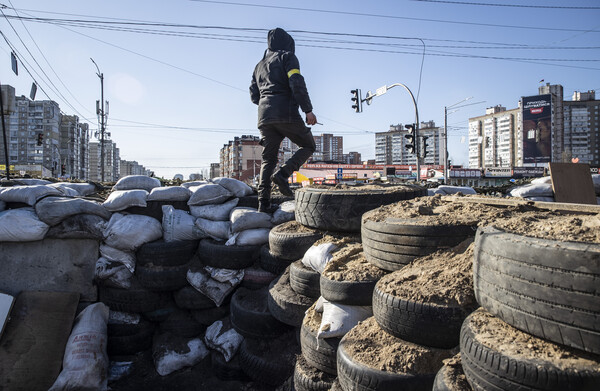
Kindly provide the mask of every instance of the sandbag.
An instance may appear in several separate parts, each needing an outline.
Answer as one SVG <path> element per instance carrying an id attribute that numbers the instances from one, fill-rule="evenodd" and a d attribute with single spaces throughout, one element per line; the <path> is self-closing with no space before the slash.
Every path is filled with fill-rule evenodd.
<path id="1" fill-rule="evenodd" d="M 11 179 L 10 181 L 18 185 L 32 186 L 33 185 L 45 185 L 53 183 L 47 180 L 31 178 L 14 178 L 16 179 Z"/>
<path id="2" fill-rule="evenodd" d="M 61 182 L 53 183 L 48 185 L 57 189 L 67 196 L 86 196 L 94 193 L 97 191 L 96 186 L 92 183 L 83 183 Z"/>
<path id="3" fill-rule="evenodd" d="M 229 221 L 213 221 L 201 218 L 196 218 L 195 224 L 200 231 L 205 235 L 216 240 L 227 240 L 229 237 L 230 228 L 231 224 Z"/>
<path id="4" fill-rule="evenodd" d="M 221 177 L 211 179 L 211 182 L 218 184 L 222 186 L 228 190 L 236 197 L 242 197 L 253 194 L 252 188 L 245 183 L 233 178 Z"/>
<path id="5" fill-rule="evenodd" d="M 125 215 L 118 213 L 114 213 L 111 218 L 104 233 L 104 240 L 106 244 L 121 250 L 134 251 L 145 243 L 151 242 L 162 237 L 162 230 L 161 223 L 152 217 L 140 215 Z"/>
<path id="6" fill-rule="evenodd" d="M 113 191 L 105 201 L 103 205 L 108 211 L 115 212 L 124 210 L 131 207 L 147 207 L 148 190 L 121 190 Z"/>
<path id="7" fill-rule="evenodd" d="M 342 337 L 361 321 L 365 320 L 373 315 L 372 306 L 360 306 L 344 305 L 330 302 L 320 297 L 318 301 L 321 301 L 322 307 L 322 316 L 321 324 L 316 337 L 320 339 L 324 338 Z M 320 309 L 320 304 L 315 307 Z"/>
<path id="8" fill-rule="evenodd" d="M 552 197 L 554 196 L 551 183 L 541 183 L 539 184 L 530 184 L 522 186 L 517 187 L 510 190 L 509 195 L 513 197 L 523 197 L 521 198 L 530 197 Z"/>
<path id="9" fill-rule="evenodd" d="M 293 221 L 295 218 L 295 201 L 287 201 L 280 204 L 278 208 L 273 214 L 271 221 L 273 225 L 277 225 L 282 224 L 289 221 Z"/>
<path id="10" fill-rule="evenodd" d="M 188 201 L 192 193 L 187 188 L 180 186 L 171 186 L 169 187 L 157 187 L 153 189 L 149 194 L 147 198 L 148 201 Z"/>
<path id="11" fill-rule="evenodd" d="M 233 195 L 230 191 L 221 186 L 217 184 L 208 183 L 195 186 L 189 188 L 192 193 L 188 201 L 188 205 L 199 205 L 220 204 L 232 197 Z"/>
<path id="12" fill-rule="evenodd" d="M 46 238 L 69 239 L 89 239 L 102 240 L 104 231 L 108 222 L 108 221 L 99 216 L 91 214 L 78 214 L 65 219 L 60 223 L 51 227 L 46 234 Z"/>
<path id="13" fill-rule="evenodd" d="M 272 228 L 271 216 L 266 213 L 257 211 L 256 209 L 243 207 L 233 209 L 230 216 L 231 228 L 231 232 L 235 233 L 257 228 Z"/>
<path id="14" fill-rule="evenodd" d="M 531 201 L 550 202 L 555 202 L 555 201 L 554 197 L 532 196 L 534 197 L 523 197 L 527 200 Z"/>
<path id="15" fill-rule="evenodd" d="M 77 316 L 73 329 L 66 345 L 63 363 L 63 369 L 49 391 L 107 390 L 107 385 L 108 358 L 106 349 L 107 345 L 107 323 L 110 309 L 103 303 L 96 303 L 88 306 Z"/>
<path id="16" fill-rule="evenodd" d="M 35 204 L 35 210 L 40 220 L 51 226 L 57 225 L 68 217 L 80 214 L 85 214 L 96 215 L 106 220 L 110 220 L 111 214 L 100 202 L 80 198 L 60 197 L 53 196 L 44 198 Z"/>
<path id="17" fill-rule="evenodd" d="M 465 195 L 470 194 L 476 194 L 476 192 L 472 187 L 464 186 L 457 186 L 443 185 L 439 185 L 433 192 L 437 194 L 448 195 L 454 194 L 461 193 Z"/>
<path id="18" fill-rule="evenodd" d="M 190 206 L 190 213 L 194 216 L 213 221 L 229 221 L 229 217 L 231 212 L 237 205 L 239 201 L 239 198 L 234 198 L 224 203 L 217 205 Z"/>
<path id="19" fill-rule="evenodd" d="M 0 201 L 19 203 L 24 203 L 32 206 L 41 198 L 52 195 L 59 196 L 63 194 L 57 189 L 47 185 L 33 185 L 31 186 L 17 186 L 0 188 Z"/>
<path id="20" fill-rule="evenodd" d="M 129 289 L 131 286 L 131 281 L 133 274 L 124 264 L 109 260 L 101 256 L 96 263 L 95 270 L 95 277 L 96 281 L 102 282 L 103 285 L 116 288 Z"/>
<path id="21" fill-rule="evenodd" d="M 127 267 L 132 273 L 135 271 L 135 267 L 136 261 L 135 253 L 130 251 L 125 251 L 109 246 L 105 244 L 101 244 L 99 249 L 101 256 L 107 259 L 107 260 L 120 263 Z"/>
<path id="22" fill-rule="evenodd" d="M 163 216 L 162 221 L 163 237 L 165 242 L 169 242 L 187 240 L 195 240 L 207 237 L 207 236 L 195 223 L 196 218 L 185 211 L 176 209 L 171 205 L 164 205 L 162 208 Z"/>
<path id="23" fill-rule="evenodd" d="M 204 341 L 209 348 L 216 350 L 223 354 L 226 362 L 229 362 L 235 355 L 244 339 L 230 324 L 225 326 L 222 320 L 218 320 L 208 327 L 205 334 Z"/>
<path id="24" fill-rule="evenodd" d="M 306 266 L 321 274 L 325 268 L 327 264 L 332 258 L 332 252 L 338 248 L 335 244 L 331 243 L 321 243 L 323 244 L 315 245 L 311 246 L 305 253 L 303 257 L 301 262 Z"/>
<path id="25" fill-rule="evenodd" d="M 532 179 L 530 183 L 533 184 L 552 184 L 552 181 L 551 176 L 543 176 L 545 177 L 540 177 Z"/>
<path id="26" fill-rule="evenodd" d="M 250 229 L 233 234 L 227 241 L 225 244 L 228 246 L 236 245 L 237 246 L 247 246 L 260 245 L 268 243 L 268 238 L 270 230 L 269 228 L 257 228 L 253 229 Z"/>
<path id="27" fill-rule="evenodd" d="M 113 188 L 115 190 L 130 190 L 141 189 L 150 192 L 153 188 L 160 187 L 161 183 L 158 179 L 143 175 L 130 175 L 119 179 L 116 183 Z"/>
<path id="28" fill-rule="evenodd" d="M 237 284 L 232 284 L 236 281 L 228 282 L 230 281 L 220 282 L 212 278 L 208 272 L 202 269 L 199 270 L 187 270 L 186 278 L 192 287 L 212 300 L 218 308 L 219 308 L 225 299 L 235 288 Z"/>
<path id="29" fill-rule="evenodd" d="M 182 187 L 186 188 L 190 189 L 189 188 L 201 185 L 206 184 L 209 182 L 207 181 L 202 180 L 200 181 L 195 181 L 185 182 L 181 184 Z"/>
<path id="30" fill-rule="evenodd" d="M 19 209 L 11 209 L 0 212 L 0 242 L 21 242 L 42 240 L 45 236 L 49 228 L 49 226 L 38 218 L 33 208 L 21 208 Z"/>
<path id="31" fill-rule="evenodd" d="M 169 333 L 165 333 L 156 337 L 153 344 L 153 358 L 156 370 L 160 376 L 165 376 L 177 370 L 190 366 L 194 366 L 207 356 L 209 351 L 200 337 L 191 339 L 182 337 Z"/>

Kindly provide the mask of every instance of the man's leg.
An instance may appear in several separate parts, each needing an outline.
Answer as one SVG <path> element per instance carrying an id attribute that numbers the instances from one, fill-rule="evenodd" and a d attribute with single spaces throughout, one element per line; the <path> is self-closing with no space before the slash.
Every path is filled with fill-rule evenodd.
<path id="1" fill-rule="evenodd" d="M 263 147 L 262 156 L 262 161 L 260 173 L 260 181 L 258 189 L 259 211 L 267 211 L 270 206 L 271 182 L 271 177 L 278 163 L 278 153 L 281 142 L 284 137 L 272 126 L 266 125 L 260 128 L 261 138 L 260 143 Z"/>
<path id="2" fill-rule="evenodd" d="M 310 129 L 303 124 L 305 123 L 293 123 L 288 125 L 282 134 L 290 139 L 294 144 L 298 145 L 299 149 L 294 154 L 279 170 L 287 179 L 293 172 L 298 170 L 310 157 L 314 153 L 316 146 L 313 135 Z"/>

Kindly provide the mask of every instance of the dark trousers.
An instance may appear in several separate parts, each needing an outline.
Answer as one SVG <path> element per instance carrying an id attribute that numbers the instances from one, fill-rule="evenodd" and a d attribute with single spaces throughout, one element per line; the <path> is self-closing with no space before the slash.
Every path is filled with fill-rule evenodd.
<path id="1" fill-rule="evenodd" d="M 306 127 L 303 122 L 296 122 L 294 123 L 287 123 L 267 124 L 260 127 L 261 138 L 260 143 L 263 147 L 262 158 L 262 162 L 260 174 L 260 181 L 258 189 L 258 197 L 259 201 L 268 204 L 270 199 L 271 187 L 271 177 L 274 172 L 278 162 L 278 153 L 282 141 L 286 137 L 299 147 L 299 148 L 287 162 L 278 170 L 287 177 L 299 169 L 302 164 L 312 155 L 316 147 L 314 139 L 310 128 Z"/>

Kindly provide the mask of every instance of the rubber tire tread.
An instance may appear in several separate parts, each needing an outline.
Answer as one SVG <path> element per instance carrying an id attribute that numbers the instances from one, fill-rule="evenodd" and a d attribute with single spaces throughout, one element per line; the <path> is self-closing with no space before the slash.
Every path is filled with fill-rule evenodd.
<path id="1" fill-rule="evenodd" d="M 312 269 L 304 265 L 301 260 L 293 262 L 290 266 L 290 286 L 298 294 L 314 298 L 319 298 L 320 294 L 320 274 Z"/>
<path id="2" fill-rule="evenodd" d="M 295 391 L 330 391 L 336 376 L 327 373 L 323 373 L 324 380 L 315 381 L 311 377 L 307 375 L 307 371 L 311 370 L 310 366 L 301 355 L 297 359 L 294 371 L 294 387 Z"/>
<path id="3" fill-rule="evenodd" d="M 172 293 L 175 302 L 178 307 L 182 309 L 195 310 L 200 310 L 214 308 L 216 307 L 216 304 L 208 297 L 191 286 L 186 286 Z"/>
<path id="4" fill-rule="evenodd" d="M 316 299 L 301 295 L 295 292 L 290 286 L 289 271 L 287 271 L 281 276 L 273 280 L 269 286 L 267 303 L 270 313 L 281 322 L 294 327 L 300 327 L 306 312 Z"/>
<path id="5" fill-rule="evenodd" d="M 152 339 L 155 328 L 154 324 L 142 318 L 139 323 L 131 326 L 130 331 L 120 330 L 119 334 L 111 333 L 111 325 L 108 325 L 107 344 L 107 352 L 109 356 L 114 356 L 131 355 L 151 348 L 152 344 Z"/>
<path id="6" fill-rule="evenodd" d="M 108 306 L 111 310 L 116 311 L 140 313 L 149 312 L 162 308 L 162 306 L 168 303 L 172 296 L 164 292 L 151 291 L 141 286 L 134 275 L 130 289 L 114 288 L 101 285 L 98 288 L 99 300 Z"/>
<path id="7" fill-rule="evenodd" d="M 204 265 L 218 268 L 233 269 L 241 269 L 252 266 L 259 257 L 260 246 L 226 246 L 224 241 L 218 241 L 208 238 L 201 240 L 197 248 L 197 252 L 198 256 Z"/>
<path id="8" fill-rule="evenodd" d="M 244 340 L 239 349 L 240 366 L 245 373 L 250 376 L 253 380 L 270 385 L 277 386 L 285 382 L 292 374 L 293 368 L 288 368 L 276 360 L 266 360 L 250 351 L 247 346 L 247 341 Z"/>
<path id="9" fill-rule="evenodd" d="M 305 360 L 312 366 L 326 373 L 333 375 L 337 375 L 337 348 L 342 338 L 336 337 L 332 338 L 318 339 L 316 332 L 312 332 L 310 328 L 303 323 L 300 330 L 300 342 L 302 354 Z"/>
<path id="10" fill-rule="evenodd" d="M 320 291 L 323 298 L 331 302 L 341 304 L 363 306 L 371 306 L 373 293 L 377 281 L 337 281 L 329 279 L 322 274 L 320 277 Z"/>
<path id="11" fill-rule="evenodd" d="M 136 252 L 136 266 L 179 266 L 188 262 L 192 257 L 196 251 L 198 246 L 199 240 L 178 241 L 170 242 L 166 242 L 161 239 L 155 241 L 143 244 Z"/>
<path id="12" fill-rule="evenodd" d="M 474 286 L 475 296 L 480 305 L 512 326 L 532 335 L 557 343 L 600 355 L 600 244 L 567 242 L 533 238 L 501 231 L 491 227 L 478 229 L 475 241 L 474 266 Z"/>
<path id="13" fill-rule="evenodd" d="M 274 255 L 270 250 L 268 244 L 261 245 L 260 253 L 259 266 L 263 269 L 276 275 L 280 274 L 290 265 L 292 261 L 282 259 Z"/>
<path id="14" fill-rule="evenodd" d="M 295 191 L 295 217 L 298 222 L 306 226 L 318 229 L 333 231 L 352 232 L 360 232 L 361 220 L 363 214 L 380 206 L 427 195 L 426 189 L 415 186 L 414 190 L 409 190 L 393 192 L 388 192 L 384 190 L 358 191 L 350 191 L 308 188 Z"/>
<path id="15" fill-rule="evenodd" d="M 541 360 L 537 360 L 532 356 L 525 359 L 500 352 L 493 346 L 485 346 L 477 340 L 478 331 L 471 328 L 468 319 L 463 323 L 460 341 L 460 350 L 463 369 L 468 381 L 475 391 L 499 391 L 503 390 L 522 391 L 544 390 L 549 391 L 576 390 L 600 390 L 600 375 L 596 372 L 595 376 L 573 368 L 561 370 L 554 365 L 550 366 Z"/>
<path id="16" fill-rule="evenodd" d="M 246 382 L 250 380 L 250 378 L 241 368 L 239 362 L 239 355 L 236 354 L 229 362 L 226 362 L 223 354 L 215 350 L 211 350 L 210 354 L 211 358 L 211 367 L 214 374 L 218 379 L 225 381 L 241 381 Z"/>
<path id="17" fill-rule="evenodd" d="M 448 382 L 449 376 L 446 375 L 453 370 L 458 370 L 453 368 L 446 365 L 443 365 L 441 369 L 438 372 L 434 380 L 432 391 L 472 391 L 472 388 L 464 379 L 465 378 L 461 379 L 463 383 L 467 383 L 468 384 L 459 384 L 461 385 L 451 384 Z M 462 373 L 462 366 L 460 369 Z"/>
<path id="18" fill-rule="evenodd" d="M 252 292 L 260 297 L 264 296 L 265 306 L 267 306 L 268 286 L 259 290 L 251 291 L 244 288 L 239 288 L 232 296 L 230 304 L 230 317 L 231 323 L 236 331 L 246 338 L 273 338 L 279 336 L 289 328 L 275 318 L 269 311 L 258 311 L 245 307 L 242 297 L 245 291 Z"/>
<path id="19" fill-rule="evenodd" d="M 388 233 L 369 229 L 363 225 L 361 228 L 361 236 L 363 240 L 366 239 L 374 240 L 379 242 L 397 245 L 423 247 L 451 247 L 459 243 L 465 239 L 474 236 L 475 231 L 470 235 L 466 235 L 462 236 L 458 235 L 448 235 L 448 232 L 435 236 L 422 236 L 403 234 Z"/>
<path id="20" fill-rule="evenodd" d="M 186 277 L 187 272 L 194 259 L 188 261 L 188 263 L 178 266 L 163 266 L 136 266 L 135 274 L 141 285 L 151 290 L 158 291 L 173 291 L 178 290 L 188 285 Z"/>
<path id="21" fill-rule="evenodd" d="M 361 391 L 395 391 L 400 390 L 423 391 L 431 391 L 435 375 L 424 375 L 418 376 L 387 372 L 368 367 L 360 363 L 353 361 L 346 351 L 345 345 L 350 343 L 343 337 L 337 351 L 337 367 L 338 381 L 344 390 Z"/>
<path id="22" fill-rule="evenodd" d="M 373 314 L 380 327 L 388 333 L 403 340 L 426 346 L 447 349 L 458 346 L 461 327 L 464 320 L 475 308 L 466 308 L 456 305 L 451 306 L 407 299 L 384 292 L 376 285 L 373 295 Z"/>
<path id="23" fill-rule="evenodd" d="M 306 252 L 315 242 L 323 237 L 323 233 L 317 232 L 281 232 L 282 226 L 286 224 L 282 224 L 274 227 L 270 230 L 268 238 L 269 247 L 272 254 L 281 259 L 285 260 L 294 261 L 302 258 Z"/>
<path id="24" fill-rule="evenodd" d="M 468 225 L 433 225 L 419 224 L 419 218 L 389 218 L 383 221 L 370 220 L 370 214 L 368 213 L 363 216 L 362 223 L 362 227 L 368 230 L 379 233 L 398 235 L 403 236 L 426 237 L 431 237 L 435 238 L 440 237 L 465 236 L 470 237 L 474 236 L 476 231 L 476 227 Z M 376 210 L 371 213 L 376 213 Z"/>
<path id="25" fill-rule="evenodd" d="M 418 257 L 414 256 L 406 255 L 399 254 L 387 253 L 372 249 L 363 245 L 363 251 L 366 259 L 370 263 L 384 270 L 390 271 L 394 271 L 399 270 L 410 263 Z"/>

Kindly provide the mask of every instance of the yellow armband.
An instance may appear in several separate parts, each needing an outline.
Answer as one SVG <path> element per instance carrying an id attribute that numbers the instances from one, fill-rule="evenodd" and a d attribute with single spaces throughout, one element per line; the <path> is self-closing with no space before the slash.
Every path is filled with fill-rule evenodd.
<path id="1" fill-rule="evenodd" d="M 287 74 L 288 78 L 292 78 L 290 77 L 294 74 L 300 74 L 300 70 L 298 69 L 294 69 L 290 70 Z"/>

